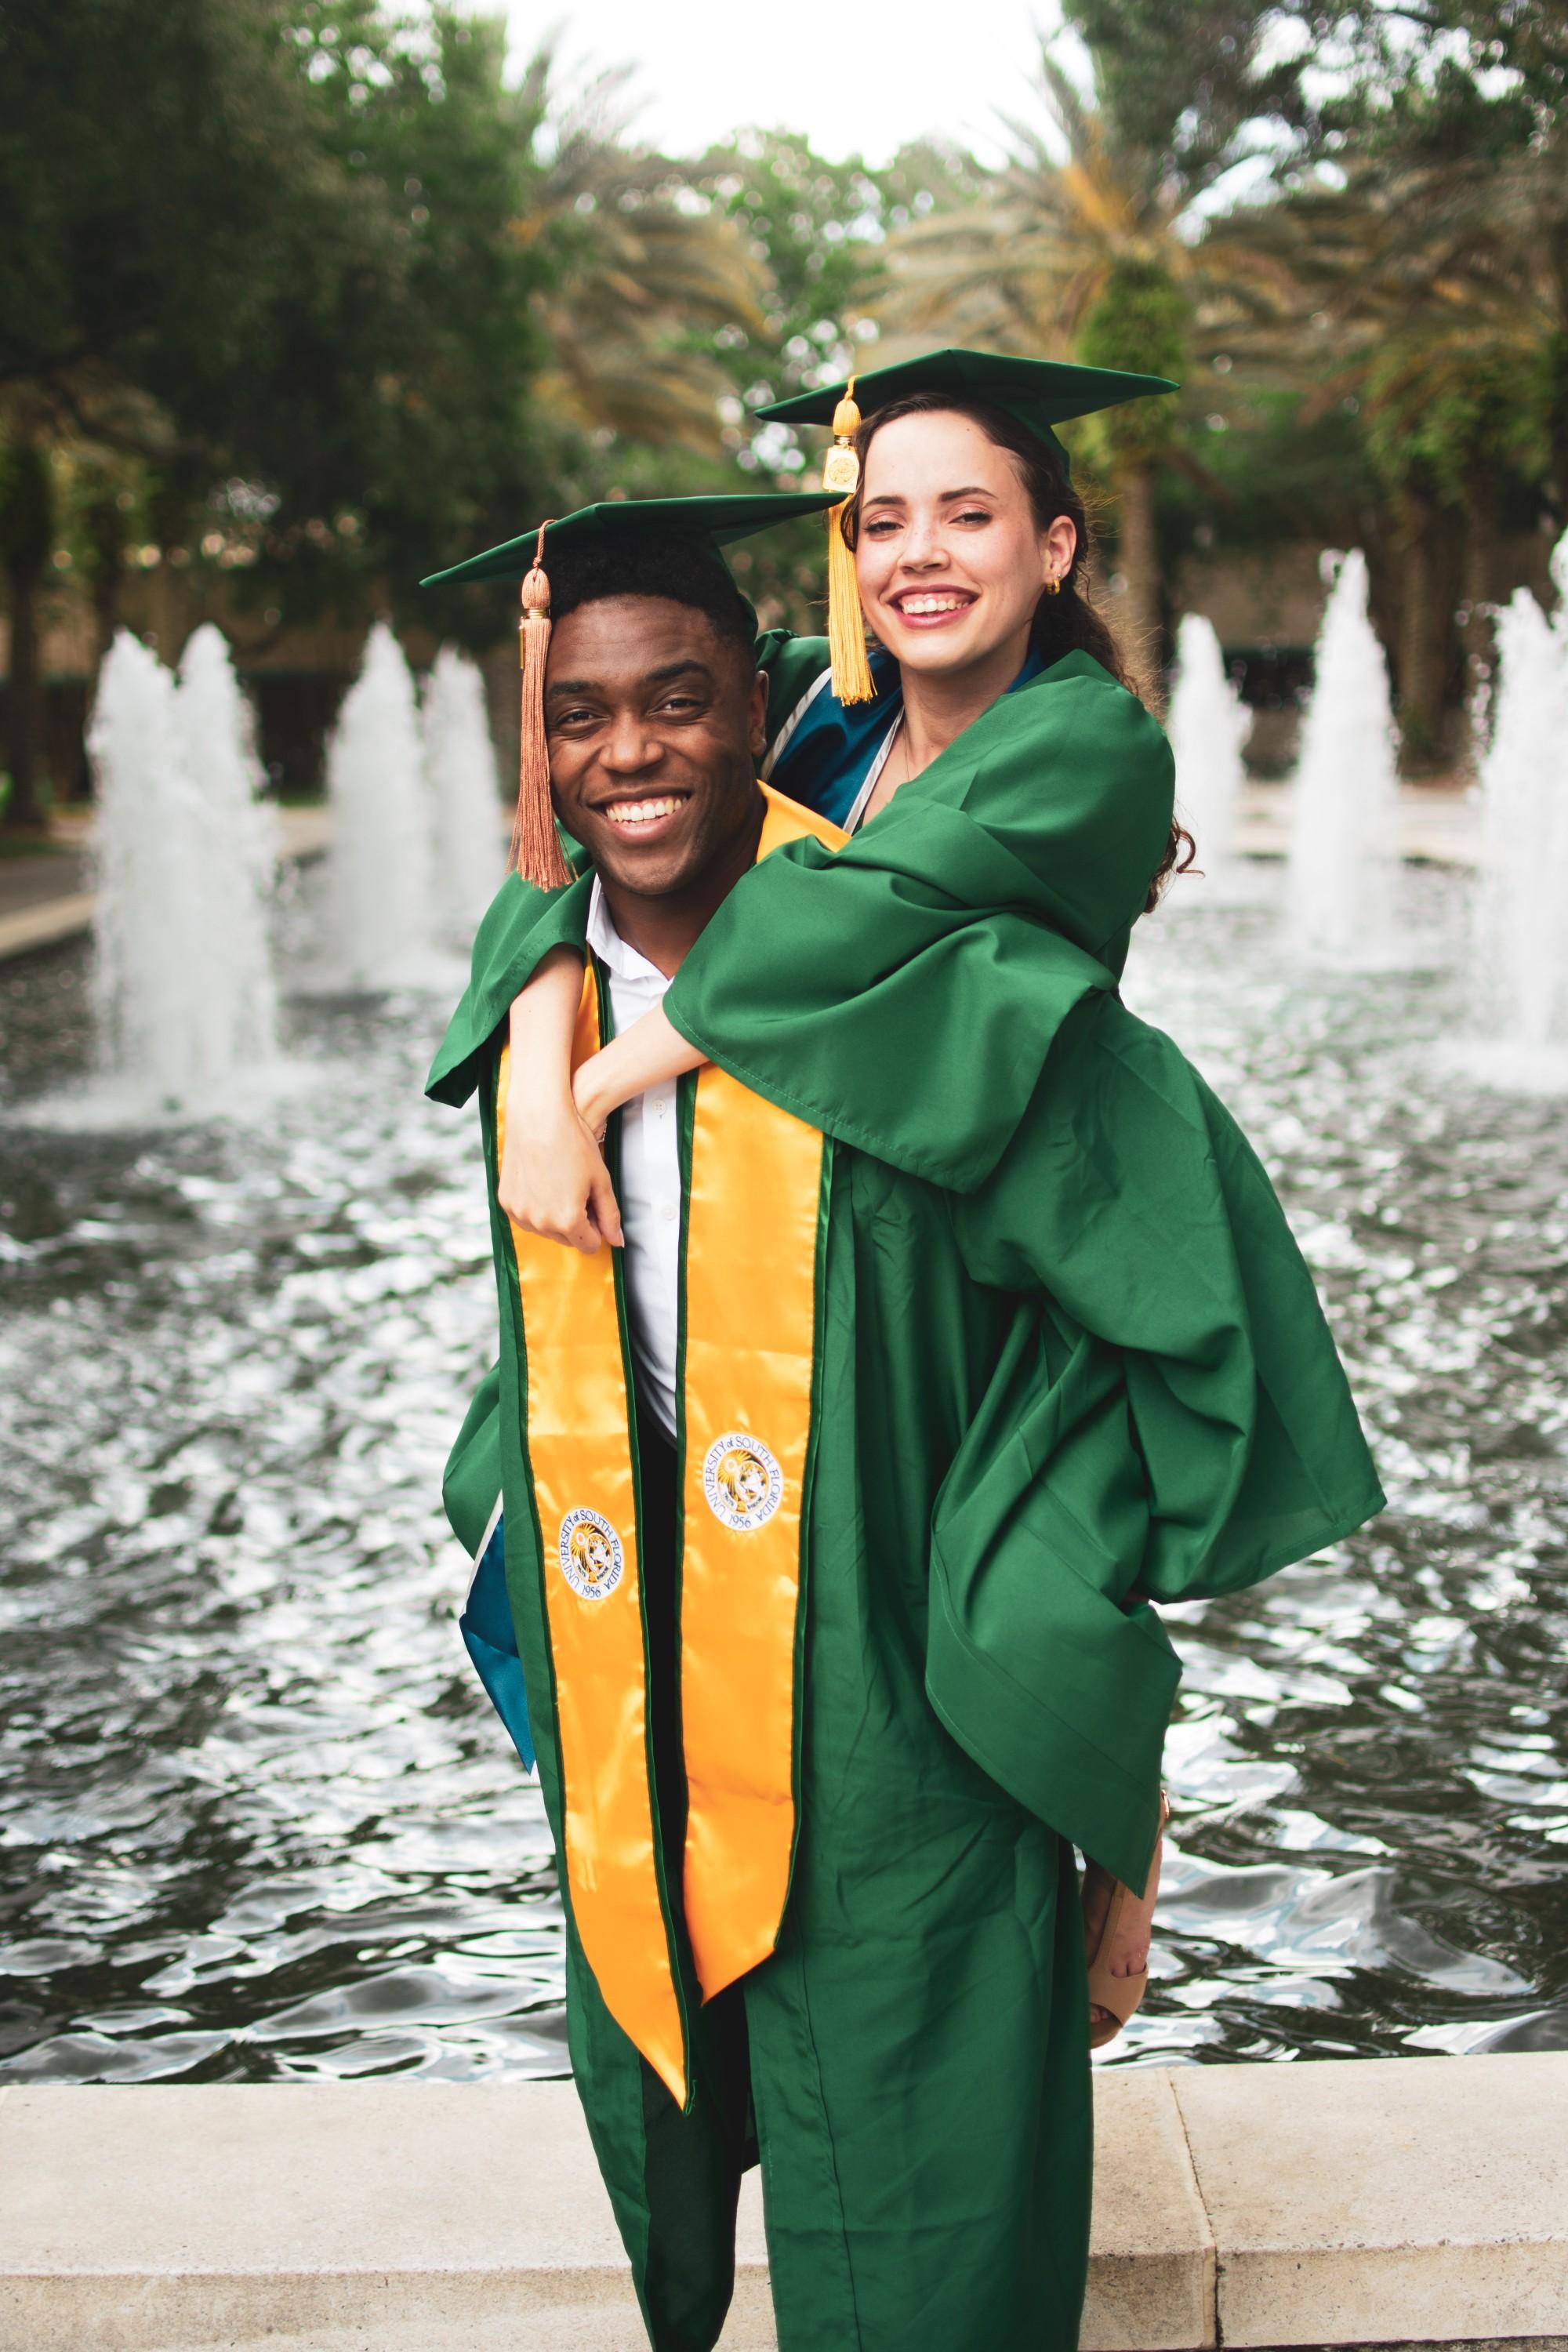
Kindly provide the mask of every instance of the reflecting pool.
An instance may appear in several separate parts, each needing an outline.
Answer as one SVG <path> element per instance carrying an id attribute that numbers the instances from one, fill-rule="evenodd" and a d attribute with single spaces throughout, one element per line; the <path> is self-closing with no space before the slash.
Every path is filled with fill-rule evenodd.
<path id="1" fill-rule="evenodd" d="M 26 1124 L 27 1104 L 86 1073 L 86 953 L 67 948 L 0 969 L 0 2081 L 301 2080 L 410 2073 L 449 2079 L 563 2073 L 560 1912 L 543 1812 L 470 1676 L 453 1621 L 465 1569 L 438 1514 L 438 1472 L 461 1405 L 486 1360 L 494 1309 L 472 1122 L 424 1104 L 419 1082 L 447 1008 L 439 994 L 288 1001 L 294 1081 L 250 1122 L 110 1134 Z M 1430 968 L 1331 977 L 1292 965 L 1281 940 L 1279 869 L 1254 868 L 1257 904 L 1205 908 L 1199 883 L 1142 931 L 1128 994 L 1181 1040 L 1238 1113 L 1268 1164 L 1320 1280 L 1373 1430 L 1393 1508 L 1352 1542 L 1229 1601 L 1171 1612 L 1188 1671 L 1169 1761 L 1176 1813 L 1151 2001 L 1119 2053 L 1126 2060 L 1568 2047 L 1568 1102 L 1491 1094 L 1448 1048 L 1467 1013 L 1450 960 L 1463 933 L 1463 882 L 1415 874 L 1410 911 Z M 310 906 L 290 916 L 301 957 Z"/>

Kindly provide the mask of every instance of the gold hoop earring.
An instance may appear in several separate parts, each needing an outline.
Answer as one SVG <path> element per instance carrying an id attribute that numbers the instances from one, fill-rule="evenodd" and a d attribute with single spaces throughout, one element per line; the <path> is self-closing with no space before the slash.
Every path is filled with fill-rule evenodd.
<path id="1" fill-rule="evenodd" d="M 1060 574 L 1052 573 L 1047 576 L 1044 585 L 1046 593 L 1055 596 L 1060 593 L 1061 585 Z"/>

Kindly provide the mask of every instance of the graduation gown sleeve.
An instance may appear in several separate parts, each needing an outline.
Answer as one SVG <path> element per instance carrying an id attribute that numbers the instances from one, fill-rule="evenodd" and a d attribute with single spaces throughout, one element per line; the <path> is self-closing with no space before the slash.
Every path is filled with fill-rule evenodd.
<path id="1" fill-rule="evenodd" d="M 1152 1845 L 1161 1747 L 1179 1669 L 1150 1603 L 1214 1596 L 1241 1588 L 1342 1538 L 1382 1507 L 1384 1496 L 1312 1281 L 1263 1168 L 1227 1113 L 1168 1037 L 1102 997 L 1066 1022 L 1011 1144 L 984 1186 L 951 1202 L 960 1244 L 973 1277 L 1038 1301 L 1041 1317 L 1005 1362 L 948 1475 L 933 1516 L 933 1588 L 927 1688 L 951 1730 L 1000 1782 L 1130 1883 L 1141 1883 Z"/>
<path id="2" fill-rule="evenodd" d="M 495 1033 L 508 1020 L 510 1005 L 546 954 L 563 944 L 583 954 L 593 877 L 588 872 L 552 892 L 539 889 L 513 873 L 504 881 L 480 923 L 473 946 L 469 982 L 453 1015 L 425 1084 L 429 1097 L 456 1108 L 467 1103 L 478 1085 L 483 1061 Z"/>
<path id="3" fill-rule="evenodd" d="M 1086 997 L 1112 990 L 1172 821 L 1173 770 L 1168 743 L 1148 711 L 1087 656 L 1073 654 L 993 707 L 842 850 L 795 843 L 742 877 L 682 966 L 664 1001 L 668 1017 L 690 1042 L 751 1087 L 838 1139 L 868 1149 L 908 1172 L 966 1191 L 995 1167 L 1032 1097 L 1046 1055 L 1064 1019 Z"/>

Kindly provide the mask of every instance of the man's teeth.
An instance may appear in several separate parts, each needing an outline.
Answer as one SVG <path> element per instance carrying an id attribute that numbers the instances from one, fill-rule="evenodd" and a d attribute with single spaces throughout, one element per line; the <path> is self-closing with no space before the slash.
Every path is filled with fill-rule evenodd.
<path id="1" fill-rule="evenodd" d="M 677 796 L 656 799 L 647 799 L 609 804 L 605 812 L 613 823 L 630 827 L 647 824 L 673 814 L 680 804 L 680 799 Z"/>
<path id="2" fill-rule="evenodd" d="M 921 596 L 906 596 L 900 600 L 900 609 L 906 614 L 913 616 L 930 615 L 964 608 L 973 599 L 967 596 L 952 594 L 929 594 Z"/>

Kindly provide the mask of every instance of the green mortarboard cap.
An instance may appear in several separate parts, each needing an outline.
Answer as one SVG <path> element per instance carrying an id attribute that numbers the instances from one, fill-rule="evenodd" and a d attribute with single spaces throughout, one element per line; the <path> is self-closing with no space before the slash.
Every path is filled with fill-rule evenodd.
<path id="1" fill-rule="evenodd" d="M 850 376 L 847 381 L 763 406 L 754 413 L 761 421 L 830 425 L 836 438 L 825 467 L 824 484 L 848 499 L 859 485 L 859 460 L 853 445 L 862 422 L 897 401 L 921 394 L 984 401 L 1006 411 L 1056 454 L 1065 477 L 1070 478 L 1070 456 L 1055 433 L 1056 425 L 1149 394 L 1174 391 L 1179 387 L 1163 377 L 951 348 Z M 846 705 L 871 698 L 874 689 L 866 656 L 861 616 L 841 509 L 830 525 L 828 563 L 828 629 L 834 693 Z"/>
<path id="2" fill-rule="evenodd" d="M 733 542 L 777 524 L 823 510 L 836 502 L 831 493 L 809 492 L 602 501 L 543 525 L 542 561 L 546 570 L 552 554 L 639 537 L 647 541 L 682 536 L 704 542 L 716 552 Z M 521 579 L 534 566 L 542 534 L 537 529 L 426 577 L 420 584 L 494 579 Z"/>
<path id="3" fill-rule="evenodd" d="M 520 781 L 510 861 L 524 879 L 542 887 L 560 887 L 571 878 L 553 819 L 543 707 L 545 669 L 551 632 L 548 564 L 558 556 L 596 546 L 611 549 L 683 539 L 706 547 L 716 557 L 729 544 L 782 522 L 823 510 L 838 503 L 833 493 L 811 492 L 604 501 L 546 521 L 533 530 L 427 577 L 420 584 L 503 579 L 522 582 Z"/>
<path id="4" fill-rule="evenodd" d="M 833 425 L 836 407 L 850 390 L 863 417 L 905 398 L 923 394 L 984 400 L 1004 409 L 1068 460 L 1054 426 L 1146 395 L 1177 391 L 1178 385 L 1163 377 L 959 349 L 946 349 L 856 375 L 850 382 L 819 389 L 769 404 L 754 412 L 763 421 Z"/>

